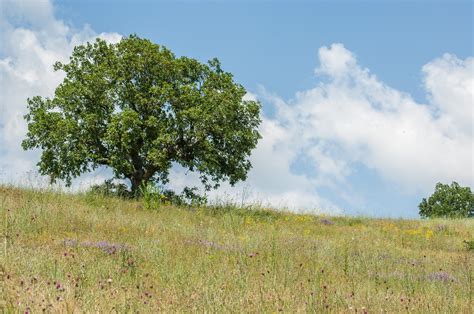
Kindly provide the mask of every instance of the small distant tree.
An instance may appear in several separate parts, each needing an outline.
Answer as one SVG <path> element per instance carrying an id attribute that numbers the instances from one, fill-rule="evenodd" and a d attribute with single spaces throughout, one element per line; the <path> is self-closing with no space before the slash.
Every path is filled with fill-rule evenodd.
<path id="1" fill-rule="evenodd" d="M 133 196 L 148 182 L 167 183 L 170 166 L 175 163 L 200 174 L 201 181 L 207 189 L 217 186 L 220 181 L 228 181 L 232 184 L 245 179 L 251 164 L 248 159 L 260 136 L 257 130 L 260 123 L 260 106 L 258 102 L 244 99 L 245 88 L 234 81 L 231 73 L 223 71 L 217 58 L 203 64 L 189 57 L 176 57 L 169 49 L 133 35 L 123 38 L 118 44 L 108 44 L 103 39 L 75 47 L 68 63 L 56 63 L 53 69 L 65 71 L 66 76 L 62 83 L 57 87 L 53 98 L 34 97 L 28 100 L 28 112 L 25 116 L 28 126 L 28 133 L 22 144 L 24 149 L 41 148 L 42 154 L 38 166 L 41 174 L 50 176 L 52 182 L 62 178 L 68 186 L 73 178 L 101 166 L 107 166 L 113 169 L 116 178 L 129 180 Z"/>
<path id="2" fill-rule="evenodd" d="M 452 182 L 452 185 L 437 183 L 434 193 L 427 199 L 423 198 L 422 202 L 419 205 L 419 212 L 420 216 L 425 218 L 444 217 L 455 218 L 474 217 L 474 195 L 469 187 L 462 187 L 456 182 Z"/>

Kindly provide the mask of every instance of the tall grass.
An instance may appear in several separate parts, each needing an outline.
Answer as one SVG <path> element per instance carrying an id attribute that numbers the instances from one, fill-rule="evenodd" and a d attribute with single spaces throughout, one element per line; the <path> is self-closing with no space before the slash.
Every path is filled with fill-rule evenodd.
<path id="1" fill-rule="evenodd" d="M 56 192 L 21 189 L 3 186 L 0 191 L 2 246 L 0 264 L 1 277 L 0 308 L 7 312 L 75 312 L 136 312 L 176 311 L 239 312 L 382 312 L 471 313 L 473 290 L 473 251 L 464 243 L 474 239 L 474 220 L 401 220 L 311 216 L 222 206 L 210 208 L 179 208 L 161 205 L 158 210 L 150 210 L 137 201 L 128 201 L 89 194 L 72 195 Z"/>

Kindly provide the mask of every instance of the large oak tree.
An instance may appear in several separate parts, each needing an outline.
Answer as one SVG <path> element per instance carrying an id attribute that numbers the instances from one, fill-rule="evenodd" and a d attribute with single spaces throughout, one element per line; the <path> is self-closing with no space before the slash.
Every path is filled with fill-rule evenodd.
<path id="1" fill-rule="evenodd" d="M 212 59 L 206 65 L 188 57 L 176 57 L 171 51 L 148 40 L 132 35 L 113 45 L 100 40 L 75 47 L 68 63 L 55 62 L 54 69 L 64 71 L 66 75 L 62 83 L 57 87 L 53 98 L 34 97 L 28 100 L 29 113 L 24 116 L 29 126 L 27 136 L 22 145 L 24 149 L 41 148 L 42 154 L 38 166 L 41 174 L 50 176 L 52 182 L 62 178 L 68 186 L 74 177 L 103 165 L 113 169 L 116 178 L 129 179 L 132 192 L 136 192 L 141 184 L 151 181 L 166 183 L 172 163 L 177 163 L 190 170 L 199 172 L 203 183 L 207 189 L 217 186 L 222 181 L 227 180 L 232 184 L 245 179 L 251 165 L 248 159 L 260 136 L 257 130 L 260 122 L 260 107 L 259 102 L 244 100 L 245 88 L 234 81 L 232 74 L 222 70 L 218 59 Z"/>

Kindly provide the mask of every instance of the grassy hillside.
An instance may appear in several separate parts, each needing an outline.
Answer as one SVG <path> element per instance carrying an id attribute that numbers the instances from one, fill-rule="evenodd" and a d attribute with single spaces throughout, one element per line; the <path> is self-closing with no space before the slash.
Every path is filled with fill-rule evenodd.
<path id="1" fill-rule="evenodd" d="M 474 220 L 435 220 L 429 221 L 320 217 L 226 208 L 212 209 L 193 209 L 165 207 L 152 211 L 144 209 L 141 203 L 90 195 L 72 195 L 0 187 L 1 225 L 2 242 L 1 249 L 0 308 L 7 311 L 52 311 L 71 312 L 75 310 L 109 312 L 195 311 L 228 312 L 382 312 L 439 312 L 468 313 L 472 311 L 473 301 L 474 255 L 462 241 L 474 239 Z"/>

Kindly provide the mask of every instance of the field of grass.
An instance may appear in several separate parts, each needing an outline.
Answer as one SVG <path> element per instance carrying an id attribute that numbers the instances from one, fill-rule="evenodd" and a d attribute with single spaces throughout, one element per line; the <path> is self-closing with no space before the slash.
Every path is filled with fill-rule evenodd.
<path id="1" fill-rule="evenodd" d="M 147 210 L 139 201 L 127 201 L 88 194 L 77 195 L 0 186 L 1 226 L 2 241 L 0 257 L 0 309 L 4 312 L 157 312 L 307 312 L 385 312 L 472 313 L 474 282 L 474 254 L 464 242 L 474 239 L 474 220 L 399 220 L 309 216 L 262 210 L 249 210 L 223 206 L 218 208 L 178 208 L 163 206 L 156 210 Z"/>

